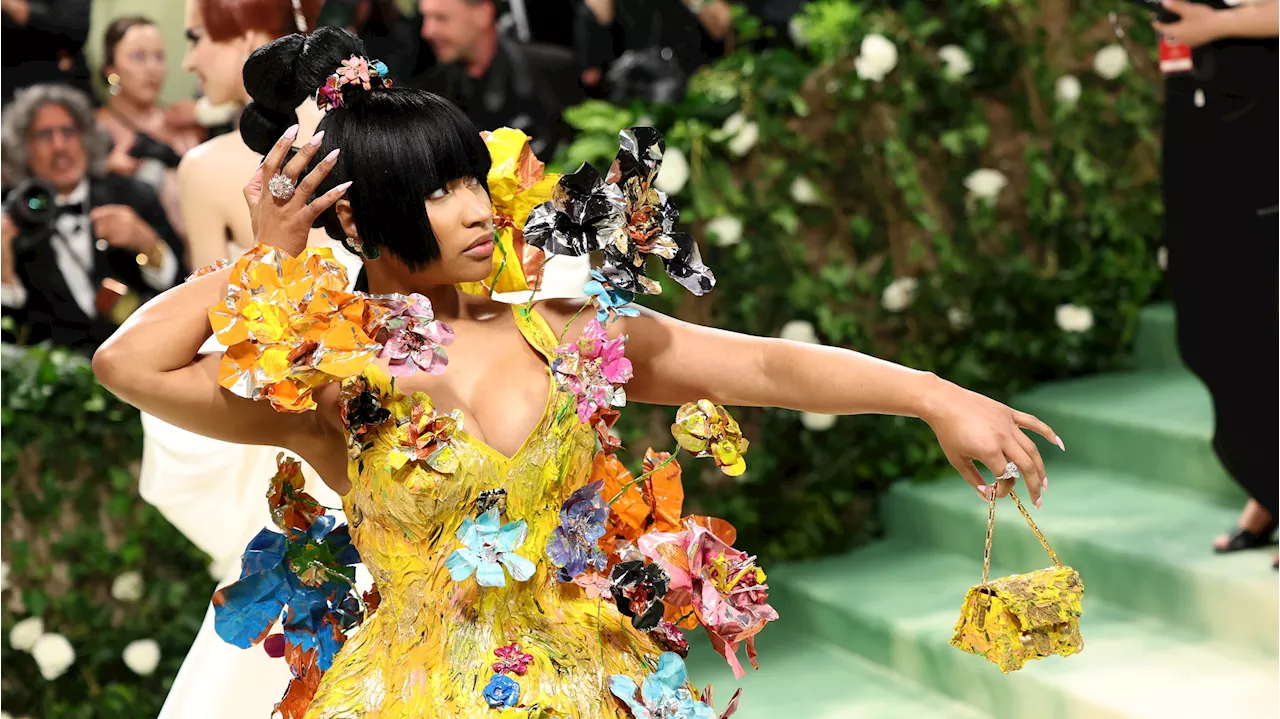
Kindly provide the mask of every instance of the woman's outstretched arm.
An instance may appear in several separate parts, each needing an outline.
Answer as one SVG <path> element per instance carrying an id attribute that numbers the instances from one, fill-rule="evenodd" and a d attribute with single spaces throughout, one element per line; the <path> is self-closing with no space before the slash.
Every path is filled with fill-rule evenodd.
<path id="1" fill-rule="evenodd" d="M 1060 445 L 1056 433 L 1040 420 L 930 374 L 845 349 L 741 334 L 683 322 L 643 308 L 639 317 L 617 319 L 609 334 L 628 334 L 626 354 L 634 365 L 634 377 L 627 385 L 628 398 L 643 403 L 678 405 L 703 397 L 729 406 L 771 406 L 825 414 L 886 414 L 921 418 L 932 427 L 953 467 L 976 489 L 986 485 L 973 464 L 979 461 L 999 476 L 1008 462 L 1015 462 L 1023 475 L 1033 502 L 1040 503 L 1045 466 L 1034 443 L 1022 430 L 1029 429 Z M 577 335 L 590 317 L 580 316 L 566 334 L 566 339 Z M 998 494 L 1004 496 L 1013 482 L 1001 482 Z M 548 308 L 558 314 L 570 308 L 562 302 L 562 309 Z"/>

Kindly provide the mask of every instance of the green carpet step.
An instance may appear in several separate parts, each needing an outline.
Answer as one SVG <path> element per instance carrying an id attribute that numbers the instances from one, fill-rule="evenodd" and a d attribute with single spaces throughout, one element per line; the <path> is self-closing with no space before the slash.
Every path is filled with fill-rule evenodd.
<path id="1" fill-rule="evenodd" d="M 1235 526 L 1240 509 L 1217 506 L 1180 491 L 1168 491 L 1117 472 L 1050 461 L 1046 469 L 1051 481 L 1040 511 L 1027 507 L 1063 562 L 1079 570 L 1093 597 L 1274 658 L 1280 649 L 1280 591 L 1271 562 L 1275 547 L 1226 555 L 1215 554 L 1210 545 L 1215 536 Z M 954 475 L 932 483 L 898 482 L 882 497 L 882 514 L 890 538 L 975 559 L 982 557 L 987 520 L 987 504 Z M 1004 566 L 1028 571 L 1050 565 L 1049 558 L 1011 501 L 998 503 L 992 556 Z"/>
<path id="2" fill-rule="evenodd" d="M 851 652 L 794 631 L 789 620 L 783 618 L 769 626 L 757 639 L 761 669 L 752 671 L 741 649 L 739 655 L 749 673 L 740 680 L 735 680 L 726 662 L 711 649 L 709 642 L 690 636 L 693 647 L 688 662 L 690 678 L 698 688 L 713 684 L 716 709 L 721 712 L 738 687 L 743 689 L 740 707 L 733 719 L 777 719 L 784 716 L 802 719 L 986 719 L 989 715 L 904 679 Z"/>
<path id="3" fill-rule="evenodd" d="M 1003 719 L 1199 719 L 1211 718 L 1274 719 L 1280 709 L 1280 666 L 1274 657 L 1239 656 L 1233 649 L 1194 638 L 1174 626 L 1109 606 L 1090 594 L 1087 581 L 1082 631 L 1085 643 L 1083 653 L 1069 658 L 1053 657 L 1030 663 L 1023 670 L 1005 675 L 990 663 L 948 645 L 966 590 L 981 579 L 981 561 L 919 548 L 890 540 L 838 558 L 776 568 L 770 575 L 771 594 L 786 595 L 792 622 L 803 623 L 807 631 L 857 653 L 909 679 Z M 993 567 L 993 577 L 1008 573 L 1004 564 Z"/>
<path id="4" fill-rule="evenodd" d="M 1071 461 L 1125 472 L 1162 486 L 1180 486 L 1237 509 L 1243 505 L 1245 495 L 1226 473 L 1212 451 L 1213 414 L 1209 394 L 1191 374 L 1136 372 L 1104 375 L 1048 384 L 1016 397 L 1011 406 L 1034 414 L 1050 424 L 1062 438 Z"/>
<path id="5" fill-rule="evenodd" d="M 1176 338 L 1175 317 L 1172 305 L 1162 304 L 1145 307 L 1141 312 L 1133 350 L 1135 363 L 1141 369 L 1151 371 L 1186 371 L 1177 349 Z"/>

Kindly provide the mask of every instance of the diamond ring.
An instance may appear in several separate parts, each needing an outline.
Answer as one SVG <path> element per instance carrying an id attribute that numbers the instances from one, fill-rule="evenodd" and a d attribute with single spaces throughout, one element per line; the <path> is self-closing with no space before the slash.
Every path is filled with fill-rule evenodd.
<path id="1" fill-rule="evenodd" d="M 1017 466 L 1014 462 L 1008 462 L 1005 467 L 1004 473 L 996 477 L 997 480 L 1004 480 L 1016 478 L 1020 476 L 1020 472 Z"/>
<path id="2" fill-rule="evenodd" d="M 268 189 L 271 195 L 283 201 L 288 201 L 294 195 L 296 187 L 294 181 L 290 178 L 282 174 L 278 173 L 271 177 L 268 183 Z"/>

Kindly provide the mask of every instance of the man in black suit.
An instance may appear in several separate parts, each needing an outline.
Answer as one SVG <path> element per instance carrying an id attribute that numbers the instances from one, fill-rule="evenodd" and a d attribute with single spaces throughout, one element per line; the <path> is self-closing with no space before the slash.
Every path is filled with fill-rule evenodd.
<path id="1" fill-rule="evenodd" d="M 0 63 L 4 80 L 0 89 L 3 103 L 7 105 L 17 90 L 35 84 L 60 82 L 69 84 L 86 92 L 91 92 L 90 75 L 83 50 L 89 35 L 91 0 L 0 0 L 0 15 L 2 22 L 0 33 Z"/>
<path id="2" fill-rule="evenodd" d="M 419 8 L 423 17 L 422 36 L 431 46 L 439 64 L 411 84 L 447 98 L 462 108 L 479 128 L 488 130 L 506 126 L 522 130 L 533 138 L 533 149 L 539 157 L 550 160 L 558 144 L 568 138 L 568 129 L 562 121 L 562 110 L 585 99 L 572 51 L 562 47 L 537 43 L 524 43 L 500 35 L 496 28 L 496 9 L 493 0 L 419 0 Z"/>
<path id="3" fill-rule="evenodd" d="M 139 304 L 174 285 L 181 278 L 183 248 L 152 189 L 131 179 L 104 173 L 108 139 L 95 127 L 89 98 L 68 86 L 38 85 L 19 92 L 3 118 L 3 159 L 5 181 L 17 184 L 0 220 L 2 247 L 0 258 L 4 313 L 17 324 L 11 339 L 24 343 L 48 341 L 92 353 Z M 56 206 L 37 212 L 42 194 Z"/>

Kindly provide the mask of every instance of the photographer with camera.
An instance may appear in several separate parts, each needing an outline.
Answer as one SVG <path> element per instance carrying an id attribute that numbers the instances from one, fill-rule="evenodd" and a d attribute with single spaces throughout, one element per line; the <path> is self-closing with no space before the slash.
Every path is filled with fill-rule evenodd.
<path id="1" fill-rule="evenodd" d="M 19 92 L 3 115 L 2 156 L 5 180 L 19 184 L 8 196 L 0 226 L 3 313 L 16 321 L 15 340 L 24 344 L 47 341 L 91 353 L 130 313 L 148 299 L 174 285 L 181 277 L 183 248 L 153 191 L 135 180 L 106 174 L 107 138 L 96 128 L 89 99 L 83 93 L 62 85 L 37 85 Z"/>

